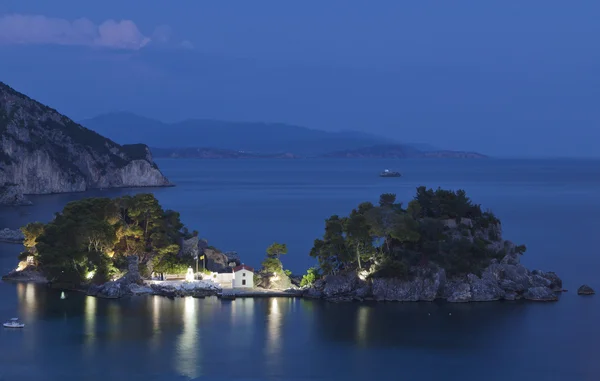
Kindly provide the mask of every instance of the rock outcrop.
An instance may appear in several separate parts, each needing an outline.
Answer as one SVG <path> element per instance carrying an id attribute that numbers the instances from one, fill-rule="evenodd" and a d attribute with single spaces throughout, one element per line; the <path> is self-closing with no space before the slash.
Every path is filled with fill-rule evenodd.
<path id="1" fill-rule="evenodd" d="M 2 277 L 3 282 L 4 281 L 29 282 L 47 284 L 48 282 L 47 278 L 34 266 L 31 265 L 24 268 L 14 270 L 7 274 Z"/>
<path id="2" fill-rule="evenodd" d="M 535 301 L 558 301 L 557 293 L 562 291 L 562 281 L 554 272 L 530 271 L 520 264 L 519 254 L 512 253 L 507 255 L 499 262 L 494 260 L 480 275 L 470 274 L 462 277 L 448 278 L 444 269 L 432 265 L 426 268 L 413 268 L 408 279 L 390 278 L 374 278 L 362 280 L 354 273 L 327 276 L 323 280 L 317 281 L 313 287 L 305 291 L 305 296 L 335 301 L 374 299 L 380 301 L 430 301 L 441 299 L 451 302 L 477 302 L 524 299 Z"/>
<path id="3" fill-rule="evenodd" d="M 153 161 L 148 147 L 142 144 L 121 146 L 78 124 L 54 110 L 35 101 L 0 82 L 0 185 L 5 187 L 9 184 L 9 193 L 0 200 L 6 199 L 8 203 L 24 203 L 21 194 L 41 194 L 84 191 L 93 188 L 156 186 L 166 186 L 170 184 Z M 15 183 L 19 188 L 10 188 Z"/>
<path id="4" fill-rule="evenodd" d="M 577 291 L 578 295 L 591 295 L 595 294 L 595 292 L 590 286 L 586 285 L 583 285 L 579 287 Z"/>
<path id="5" fill-rule="evenodd" d="M 185 282 L 178 284 L 151 284 L 150 286 L 151 294 L 155 295 L 164 296 L 170 298 L 190 296 L 198 298 L 204 298 L 204 297 L 217 295 L 221 291 L 221 287 L 215 283 L 209 280 L 200 280 L 202 281 Z"/>
<path id="6" fill-rule="evenodd" d="M 287 290 L 293 288 L 294 286 L 289 276 L 282 271 L 275 273 L 261 271 L 256 273 L 255 274 L 255 282 L 254 286 L 270 290 Z"/>
<path id="7" fill-rule="evenodd" d="M 32 205 L 32 202 L 27 199 L 23 194 L 23 192 L 20 186 L 16 184 L 5 184 L 2 186 L 0 186 L 0 206 L 17 206 Z M 2 165 L 0 162 L 0 173 L 2 170 Z"/>
<path id="8" fill-rule="evenodd" d="M 205 255 L 206 265 L 207 269 L 213 272 L 219 272 L 225 270 L 228 266 L 229 259 L 228 256 L 217 250 L 208 248 L 203 250 L 203 254 Z"/>
<path id="9" fill-rule="evenodd" d="M 126 274 L 117 280 L 105 283 L 99 286 L 91 286 L 88 291 L 88 295 L 111 299 L 119 298 L 133 294 L 132 288 L 142 284 L 142 280 L 139 271 L 139 258 L 136 256 L 128 256 L 128 270 Z"/>
<path id="10" fill-rule="evenodd" d="M 24 242 L 24 237 L 23 233 L 19 230 L 14 230 L 6 228 L 0 230 L 0 242 L 15 243 L 19 244 Z"/>
<path id="11" fill-rule="evenodd" d="M 200 251 L 199 246 L 199 240 L 198 236 L 194 236 L 190 238 L 182 240 L 181 247 L 181 251 L 180 253 L 182 256 L 196 258 L 199 254 Z"/>

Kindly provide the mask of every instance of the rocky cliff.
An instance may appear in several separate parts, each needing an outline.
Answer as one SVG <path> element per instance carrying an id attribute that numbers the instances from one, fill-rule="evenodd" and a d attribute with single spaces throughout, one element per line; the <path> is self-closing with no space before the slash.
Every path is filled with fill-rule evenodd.
<path id="1" fill-rule="evenodd" d="M 83 191 L 94 188 L 153 186 L 165 186 L 169 184 L 152 159 L 149 149 L 144 145 L 128 145 L 122 146 L 76 123 L 52 109 L 16 91 L 0 82 L 0 186 L 8 184 L 17 184 L 24 194 L 41 194 Z"/>
<path id="2" fill-rule="evenodd" d="M 430 301 L 441 299 L 451 302 L 478 302 L 522 299 L 536 301 L 558 301 L 557 292 L 562 291 L 562 282 L 554 272 L 530 271 L 520 264 L 518 254 L 508 254 L 502 261 L 493 261 L 480 276 L 471 273 L 461 277 L 448 278 L 444 269 L 436 266 L 424 269 L 413 269 L 410 279 L 388 278 L 379 278 L 363 279 L 356 272 L 328 276 L 316 282 L 314 286 L 306 291 L 305 295 L 309 297 L 337 301 L 364 300 L 391 301 Z"/>

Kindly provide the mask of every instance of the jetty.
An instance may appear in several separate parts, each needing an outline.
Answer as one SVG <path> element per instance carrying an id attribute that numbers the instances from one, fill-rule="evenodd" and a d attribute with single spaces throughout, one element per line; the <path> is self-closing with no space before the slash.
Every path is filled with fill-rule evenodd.
<path id="1" fill-rule="evenodd" d="M 217 297 L 224 300 L 234 300 L 237 298 L 246 298 L 269 297 L 302 297 L 302 293 L 301 290 L 278 290 L 244 289 L 223 289 L 222 291 L 217 293 Z"/>

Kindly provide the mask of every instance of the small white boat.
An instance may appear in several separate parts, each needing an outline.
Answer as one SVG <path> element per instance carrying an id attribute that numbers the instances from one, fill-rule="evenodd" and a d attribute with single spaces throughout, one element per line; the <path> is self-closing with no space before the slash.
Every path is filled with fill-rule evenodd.
<path id="1" fill-rule="evenodd" d="M 3 324 L 3 327 L 8 328 L 24 328 L 25 324 L 21 323 L 20 323 L 18 318 L 12 318 L 7 322 Z"/>

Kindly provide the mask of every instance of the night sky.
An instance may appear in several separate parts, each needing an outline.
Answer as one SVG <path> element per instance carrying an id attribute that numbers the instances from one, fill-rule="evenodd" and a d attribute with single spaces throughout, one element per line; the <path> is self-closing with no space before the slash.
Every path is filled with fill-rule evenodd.
<path id="1" fill-rule="evenodd" d="M 4 0 L 0 2 L 0 80 L 77 120 L 112 111 L 127 111 L 166 121 L 201 118 L 242 121 L 282 122 L 327 130 L 353 129 L 385 135 L 408 142 L 427 143 L 443 148 L 473 150 L 493 155 L 516 156 L 600 156 L 600 48 L 600 1 L 451 1 L 441 2 L 384 0 L 370 1 L 339 0 L 271 1 L 163 1 Z"/>

